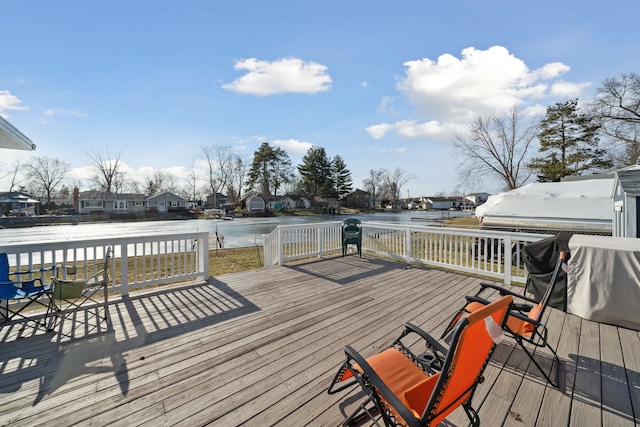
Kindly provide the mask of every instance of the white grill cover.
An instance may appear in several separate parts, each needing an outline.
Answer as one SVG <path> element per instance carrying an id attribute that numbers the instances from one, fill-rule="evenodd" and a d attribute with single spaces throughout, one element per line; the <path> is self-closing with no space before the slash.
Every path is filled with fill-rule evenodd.
<path id="1" fill-rule="evenodd" d="M 583 318 L 599 322 L 640 330 L 640 239 L 602 236 L 573 235 L 569 241 L 570 259 L 568 263 L 570 269 L 567 286 L 567 311 Z"/>

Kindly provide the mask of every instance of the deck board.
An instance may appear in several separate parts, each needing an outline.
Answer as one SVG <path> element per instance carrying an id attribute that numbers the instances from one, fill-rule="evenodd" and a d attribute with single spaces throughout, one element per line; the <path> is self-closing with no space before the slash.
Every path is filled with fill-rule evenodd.
<path id="1" fill-rule="evenodd" d="M 86 312 L 80 311 L 61 325 L 60 333 L 45 333 L 16 323 L 0 329 L 0 425 L 147 425 L 155 427 L 167 425 L 233 425 L 335 426 L 358 399 L 357 389 L 330 396 L 325 391 L 343 357 L 342 347 L 349 343 L 366 357 L 380 351 L 400 333 L 404 322 L 411 321 L 438 337 L 455 311 L 464 303 L 463 295 L 474 293 L 480 282 L 478 278 L 371 257 L 350 256 L 308 260 L 217 277 L 201 283 L 180 284 L 138 291 L 126 297 L 113 296 L 109 308 L 113 327 L 89 331 L 84 326 Z M 524 354 L 509 338 L 498 346 L 473 399 L 484 425 L 640 425 L 640 334 L 636 331 L 594 323 L 551 309 L 548 313 L 549 336 L 561 359 L 561 390 L 550 387 Z M 447 419 L 447 425 L 467 425 L 467 417 L 458 409 Z M 548 364 L 552 356 L 538 348 L 536 357 Z"/>

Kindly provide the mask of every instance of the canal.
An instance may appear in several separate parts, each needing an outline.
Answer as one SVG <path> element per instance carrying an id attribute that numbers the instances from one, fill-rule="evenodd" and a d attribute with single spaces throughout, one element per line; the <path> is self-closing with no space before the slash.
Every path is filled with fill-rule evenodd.
<path id="1" fill-rule="evenodd" d="M 193 219 L 189 220 L 121 222 L 81 223 L 77 225 L 55 225 L 20 228 L 0 229 L 0 245 L 73 240 L 95 239 L 113 237 L 124 237 L 134 235 L 153 235 L 208 231 L 212 237 L 211 241 L 216 242 L 216 234 L 224 243 L 224 247 L 230 248 L 262 245 L 264 235 L 268 234 L 280 225 L 299 224 L 327 221 L 341 221 L 349 216 L 290 216 L 259 218 L 251 217 L 243 217 L 232 220 Z M 451 211 L 402 211 L 352 215 L 360 220 L 391 223 L 430 224 L 450 217 L 471 216 L 471 212 Z M 214 249 L 214 242 L 210 246 Z"/>

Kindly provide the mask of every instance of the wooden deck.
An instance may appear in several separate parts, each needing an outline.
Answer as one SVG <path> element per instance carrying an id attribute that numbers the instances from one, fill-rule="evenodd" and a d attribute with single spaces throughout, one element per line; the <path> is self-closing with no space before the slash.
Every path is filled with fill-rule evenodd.
<path id="1" fill-rule="evenodd" d="M 348 343 L 368 356 L 380 350 L 400 333 L 404 321 L 411 321 L 438 335 L 465 295 L 474 292 L 480 279 L 427 268 L 407 268 L 401 263 L 376 258 L 353 256 L 319 259 L 211 278 L 207 281 L 139 291 L 126 298 L 113 297 L 110 306 L 113 328 L 89 331 L 83 323 L 85 312 L 63 322 L 61 333 L 38 332 L 17 323 L 0 329 L 0 425 L 139 425 L 232 426 L 236 425 L 337 426 L 357 396 L 355 391 L 330 396 L 325 391 L 343 357 L 342 346 Z M 548 387 L 521 350 L 508 339 L 499 345 L 473 400 L 484 426 L 563 426 L 640 425 L 640 332 L 587 321 L 550 309 L 548 324 L 551 338 L 561 358 L 561 390 Z M 458 409 L 445 424 L 467 425 L 465 413 Z M 539 360 L 548 364 L 549 356 L 539 353 Z"/>

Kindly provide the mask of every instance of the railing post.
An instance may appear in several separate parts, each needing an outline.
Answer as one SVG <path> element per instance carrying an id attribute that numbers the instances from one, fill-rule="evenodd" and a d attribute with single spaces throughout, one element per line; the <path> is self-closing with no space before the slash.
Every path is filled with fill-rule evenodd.
<path id="1" fill-rule="evenodd" d="M 322 255 L 324 251 L 324 232 L 325 228 L 319 223 L 316 229 L 318 234 L 317 239 L 318 254 L 318 258 L 322 257 Z"/>
<path id="2" fill-rule="evenodd" d="M 411 230 L 408 226 L 405 232 L 405 256 L 408 263 L 410 263 L 413 257 L 412 251 L 411 238 Z"/>
<path id="3" fill-rule="evenodd" d="M 504 262 L 503 268 L 504 278 L 504 285 L 511 285 L 511 276 L 512 254 L 512 249 L 511 251 L 512 243 L 511 236 L 507 235 L 504 240 L 504 252 L 503 256 Z"/>
<path id="4" fill-rule="evenodd" d="M 120 269 L 121 291 L 121 296 L 127 296 L 128 294 L 128 244 L 124 243 L 120 245 Z"/>
<path id="5" fill-rule="evenodd" d="M 278 228 L 277 237 L 278 257 L 278 265 L 282 265 L 284 264 L 283 259 L 284 255 L 283 244 L 284 246 L 282 235 L 283 229 L 279 227 Z"/>
<path id="6" fill-rule="evenodd" d="M 209 278 L 209 262 L 208 233 L 205 233 L 204 236 L 199 239 L 198 244 L 198 253 L 200 262 L 199 263 L 200 268 L 203 273 L 203 277 L 205 281 Z"/>

